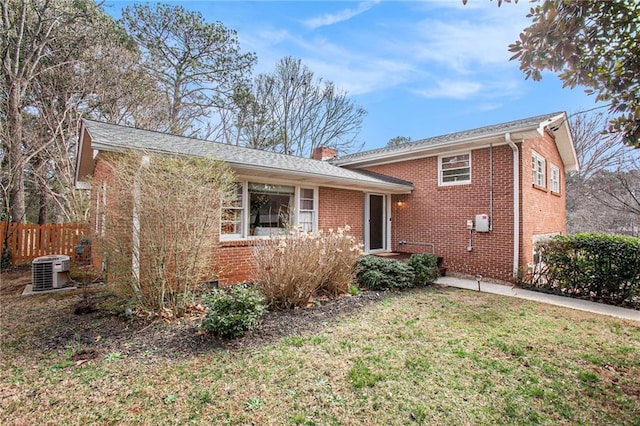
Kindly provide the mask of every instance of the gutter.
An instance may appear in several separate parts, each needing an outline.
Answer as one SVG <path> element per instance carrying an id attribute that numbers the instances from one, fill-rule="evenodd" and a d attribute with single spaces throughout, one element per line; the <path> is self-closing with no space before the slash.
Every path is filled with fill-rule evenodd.
<path id="1" fill-rule="evenodd" d="M 519 266 L 520 224 L 520 200 L 519 191 L 520 187 L 519 180 L 519 150 L 517 146 L 511 138 L 511 132 L 504 133 L 505 142 L 512 148 L 513 154 L 513 180 L 514 184 L 513 195 L 513 230 L 514 234 L 513 241 L 513 276 L 517 277 Z"/>

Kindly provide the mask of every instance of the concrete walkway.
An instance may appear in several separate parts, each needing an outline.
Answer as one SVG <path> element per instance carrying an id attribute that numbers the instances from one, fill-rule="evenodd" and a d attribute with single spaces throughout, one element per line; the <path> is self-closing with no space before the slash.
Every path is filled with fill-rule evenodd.
<path id="1" fill-rule="evenodd" d="M 507 285 L 484 282 L 480 282 L 481 293 L 482 292 L 514 297 L 554 305 L 625 319 L 640 322 L 640 311 L 567 297 L 527 290 Z M 467 279 L 446 276 L 438 278 L 436 283 L 441 285 L 471 290 L 478 291 L 478 281 Z"/>

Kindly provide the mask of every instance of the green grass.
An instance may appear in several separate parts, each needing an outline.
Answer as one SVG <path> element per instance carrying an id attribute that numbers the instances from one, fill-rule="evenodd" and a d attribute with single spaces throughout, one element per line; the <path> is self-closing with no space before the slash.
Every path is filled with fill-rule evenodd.
<path id="1" fill-rule="evenodd" d="M 0 421 L 4 424 L 46 423 L 54 419 L 57 424 L 249 424 L 306 425 L 359 424 L 552 424 L 597 424 L 640 425 L 640 324 L 498 296 L 458 290 L 419 290 L 391 296 L 308 335 L 286 337 L 271 345 L 243 350 L 209 350 L 178 361 L 129 355 L 113 350 L 78 366 L 69 359 L 75 349 L 47 356 L 13 348 L 10 336 L 3 336 L 0 372 Z"/>

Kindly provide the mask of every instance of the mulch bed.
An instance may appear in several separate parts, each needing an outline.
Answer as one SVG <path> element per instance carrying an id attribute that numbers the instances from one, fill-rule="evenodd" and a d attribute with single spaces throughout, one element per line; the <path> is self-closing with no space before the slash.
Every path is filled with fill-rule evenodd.
<path id="1" fill-rule="evenodd" d="M 22 276 L 28 271 L 19 271 L 10 276 L 4 273 L 0 291 L 1 303 L 7 308 L 5 314 L 13 316 L 12 321 L 38 322 L 29 336 L 26 350 L 44 356 L 52 351 L 59 352 L 76 348 L 72 359 L 80 362 L 117 352 L 124 356 L 141 358 L 150 362 L 160 358 L 179 359 L 202 353 L 224 350 L 237 350 L 267 345 L 287 336 L 312 334 L 328 324 L 388 295 L 390 293 L 366 291 L 356 296 L 349 296 L 327 301 L 302 309 L 269 311 L 263 318 L 259 326 L 238 339 L 230 340 L 218 339 L 199 330 L 203 312 L 196 312 L 181 319 L 168 322 L 161 319 L 151 319 L 125 315 L 117 306 L 119 302 L 100 284 L 92 286 L 89 292 L 77 290 L 69 294 L 56 294 L 53 299 L 46 303 L 46 308 L 36 308 L 41 303 L 28 303 L 34 299 L 48 296 L 38 295 L 24 298 L 19 295 L 29 279 Z M 31 306 L 38 310 L 32 313 L 27 312 Z M 23 319 L 15 317 L 23 315 Z"/>

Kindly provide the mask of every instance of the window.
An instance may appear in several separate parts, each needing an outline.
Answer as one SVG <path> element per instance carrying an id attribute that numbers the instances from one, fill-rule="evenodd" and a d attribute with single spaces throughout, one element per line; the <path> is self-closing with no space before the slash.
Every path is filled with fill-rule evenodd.
<path id="1" fill-rule="evenodd" d="M 301 188 L 300 191 L 298 225 L 306 232 L 315 230 L 315 205 L 314 190 L 307 188 Z"/>
<path id="2" fill-rule="evenodd" d="M 542 188 L 546 188 L 546 162 L 545 158 L 541 156 L 534 151 L 532 154 L 532 173 L 533 184 Z"/>
<path id="3" fill-rule="evenodd" d="M 242 237 L 243 233 L 243 211 L 244 213 L 243 204 L 243 184 L 238 182 L 236 184 L 235 198 L 226 202 L 222 210 L 221 227 L 221 234 L 223 238 L 226 237 Z"/>
<path id="4" fill-rule="evenodd" d="M 227 201 L 222 209 L 221 226 L 221 239 L 231 240 L 252 237 L 265 237 L 279 235 L 287 233 L 292 225 L 298 224 L 305 231 L 313 231 L 317 229 L 317 190 L 312 188 L 306 188 L 268 183 L 252 182 L 236 183 L 236 197 L 232 200 Z"/>
<path id="5" fill-rule="evenodd" d="M 248 193 L 250 205 L 250 235 L 261 236 L 267 236 L 282 234 L 290 223 L 290 211 L 293 205 L 293 201 L 295 189 L 293 186 L 288 186 L 248 182 Z"/>
<path id="6" fill-rule="evenodd" d="M 470 153 L 439 157 L 439 185 L 447 185 L 468 184 L 471 180 L 471 160 Z"/>
<path id="7" fill-rule="evenodd" d="M 560 168 L 552 164 L 550 166 L 550 188 L 552 192 L 559 194 L 560 192 Z"/>

